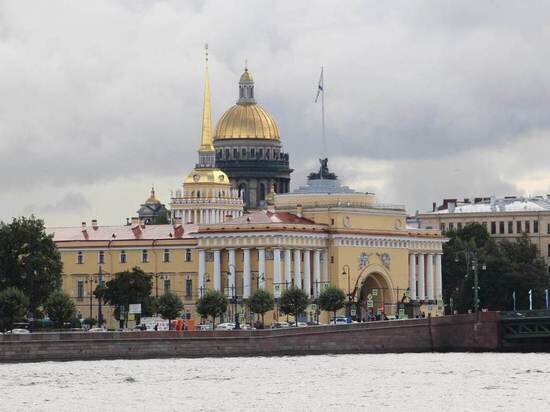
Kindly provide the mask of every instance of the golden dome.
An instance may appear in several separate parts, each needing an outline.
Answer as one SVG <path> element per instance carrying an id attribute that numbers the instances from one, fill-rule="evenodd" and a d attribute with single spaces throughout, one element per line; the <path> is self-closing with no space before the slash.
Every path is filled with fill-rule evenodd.
<path id="1" fill-rule="evenodd" d="M 150 193 L 150 197 L 145 201 L 145 204 L 160 204 L 161 202 L 157 199 L 155 195 L 155 191 L 154 188 L 152 188 Z"/>
<path id="2" fill-rule="evenodd" d="M 229 186 L 230 182 L 228 176 L 224 172 L 219 169 L 211 168 L 195 168 L 184 180 L 184 184 L 212 184 L 225 185 Z"/>
<path id="3" fill-rule="evenodd" d="M 274 139 L 278 140 L 280 138 L 278 126 L 275 121 L 268 112 L 256 104 L 236 104 L 224 113 L 217 125 L 214 139 Z"/>
<path id="4" fill-rule="evenodd" d="M 250 73 L 246 67 L 245 70 L 241 76 L 240 78 L 240 82 L 253 82 L 253 79 Z"/>

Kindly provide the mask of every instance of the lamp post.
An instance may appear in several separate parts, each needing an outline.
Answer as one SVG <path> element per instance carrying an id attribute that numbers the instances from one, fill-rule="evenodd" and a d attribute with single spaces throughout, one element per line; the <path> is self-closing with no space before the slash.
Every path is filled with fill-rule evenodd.
<path id="1" fill-rule="evenodd" d="M 236 280 L 236 269 L 235 265 L 229 263 L 228 268 L 230 269 L 227 273 L 228 286 L 228 290 L 231 289 L 232 294 L 231 303 L 233 303 L 234 309 L 235 330 L 240 330 L 240 322 L 239 315 L 237 311 Z M 229 283 L 230 276 L 234 276 L 235 280 L 234 285 L 233 284 L 230 288 Z M 233 269 L 233 271 L 230 270 Z"/>
<path id="2" fill-rule="evenodd" d="M 200 294 L 200 298 L 202 298 L 203 297 L 206 290 L 207 290 L 206 285 L 206 283 L 210 282 L 210 280 L 209 275 L 205 273 L 203 280 L 203 284 L 199 287 Z"/>
<path id="3" fill-rule="evenodd" d="M 104 319 L 103 320 L 102 305 L 101 296 L 98 296 L 98 326 L 101 327 L 103 323 Z M 101 288 L 103 288 L 103 276 L 102 267 L 103 266 L 99 265 L 98 276 L 98 283 Z"/>
<path id="4" fill-rule="evenodd" d="M 343 267 L 342 276 L 347 276 L 348 284 L 348 303 L 347 308 L 348 316 L 351 316 L 351 305 L 352 301 L 351 286 L 351 270 L 349 265 L 345 264 Z"/>
<path id="5" fill-rule="evenodd" d="M 477 314 L 479 310 L 479 260 L 476 252 L 468 249 L 466 249 L 455 253 L 455 262 L 459 262 L 458 254 L 464 254 L 466 261 L 466 274 L 465 278 L 468 278 L 470 273 L 471 268 L 474 272 L 474 284 L 473 288 L 474 292 L 474 312 Z M 482 263 L 482 270 L 486 270 L 486 264 Z"/>
<path id="6" fill-rule="evenodd" d="M 89 290 L 89 297 L 90 295 L 89 302 L 89 319 L 91 320 L 93 317 L 93 287 L 94 283 L 97 284 L 97 278 L 94 282 L 93 275 L 94 274 L 91 274 L 86 276 L 86 283 L 88 283 L 90 287 Z"/>

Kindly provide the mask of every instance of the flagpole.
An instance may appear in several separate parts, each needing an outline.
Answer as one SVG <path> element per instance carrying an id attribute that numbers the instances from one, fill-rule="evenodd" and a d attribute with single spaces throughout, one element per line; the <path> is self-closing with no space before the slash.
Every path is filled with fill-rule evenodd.
<path id="1" fill-rule="evenodd" d="M 327 159 L 327 146 L 326 142 L 325 121 L 325 117 L 324 88 L 325 90 L 324 81 L 324 69 L 322 65 L 321 70 L 321 83 L 323 88 L 322 93 L 321 99 L 322 113 L 322 128 L 323 150 L 323 157 Z"/>

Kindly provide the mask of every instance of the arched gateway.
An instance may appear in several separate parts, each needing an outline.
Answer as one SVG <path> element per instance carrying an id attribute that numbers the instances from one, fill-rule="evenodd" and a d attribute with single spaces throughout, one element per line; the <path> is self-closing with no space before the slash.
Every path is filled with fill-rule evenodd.
<path id="1" fill-rule="evenodd" d="M 358 320 L 366 320 L 369 311 L 376 315 L 378 311 L 388 314 L 392 314 L 396 311 L 397 298 L 397 292 L 393 287 L 390 280 L 387 275 L 377 271 L 373 271 L 360 276 L 357 288 L 357 292 L 355 301 L 357 306 L 355 318 Z"/>

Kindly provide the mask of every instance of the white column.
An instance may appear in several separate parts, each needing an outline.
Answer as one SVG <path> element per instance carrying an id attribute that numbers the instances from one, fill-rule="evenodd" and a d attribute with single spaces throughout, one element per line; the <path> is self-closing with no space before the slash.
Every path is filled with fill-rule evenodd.
<path id="1" fill-rule="evenodd" d="M 314 296 L 317 297 L 319 296 L 321 289 L 321 270 L 320 265 L 321 267 L 320 256 L 321 252 L 318 248 L 314 252 L 313 273 L 314 271 Z"/>
<path id="2" fill-rule="evenodd" d="M 236 285 L 236 281 L 235 276 L 236 278 L 235 256 L 235 249 L 228 249 L 229 255 L 228 264 L 228 268 L 230 273 L 229 280 L 229 290 L 228 292 L 230 296 L 231 296 L 233 292 Z"/>
<path id="3" fill-rule="evenodd" d="M 442 268 L 441 255 L 439 252 L 435 257 L 435 269 L 436 275 L 435 273 L 436 285 L 436 298 L 439 300 L 443 299 L 442 298 Z"/>
<path id="4" fill-rule="evenodd" d="M 205 256 L 205 250 L 203 249 L 199 249 L 198 252 L 199 256 L 198 269 L 198 283 L 197 288 L 199 297 L 204 293 L 206 285 L 205 278 L 206 261 Z"/>
<path id="5" fill-rule="evenodd" d="M 285 249 L 285 262 L 284 260 L 285 268 L 285 287 L 290 287 L 292 283 L 291 264 L 291 250 L 289 249 Z"/>
<path id="6" fill-rule="evenodd" d="M 418 257 L 418 271 L 417 275 L 418 279 L 418 296 L 419 300 L 425 300 L 426 298 L 425 281 L 425 255 L 423 254 L 419 254 Z"/>
<path id="7" fill-rule="evenodd" d="M 275 298 L 279 298 L 282 290 L 281 277 L 281 248 L 273 248 L 273 294 Z"/>
<path id="8" fill-rule="evenodd" d="M 250 249 L 248 248 L 243 248 L 244 261 L 243 264 L 243 298 L 249 298 L 251 294 L 251 282 Z"/>
<path id="9" fill-rule="evenodd" d="M 214 288 L 217 292 L 221 290 L 221 260 L 220 251 L 221 250 L 217 249 L 213 251 L 214 255 L 214 270 L 213 268 L 214 274 Z"/>
<path id="10" fill-rule="evenodd" d="M 325 249 L 322 252 L 322 276 L 321 281 L 324 282 L 328 282 L 329 280 L 329 262 L 328 251 L 329 250 Z"/>
<path id="11" fill-rule="evenodd" d="M 198 212 L 195 208 L 195 210 L 193 210 L 193 222 L 194 224 L 198 224 Z"/>
<path id="12" fill-rule="evenodd" d="M 212 223 L 211 220 L 211 212 L 213 212 L 209 209 L 208 208 L 205 212 L 206 216 L 205 222 L 208 224 Z"/>
<path id="13" fill-rule="evenodd" d="M 427 255 L 426 272 L 426 279 L 427 299 L 431 301 L 435 300 L 434 299 L 434 273 L 433 268 L 434 264 L 433 259 L 433 253 L 432 255 L 431 253 Z"/>
<path id="14" fill-rule="evenodd" d="M 266 282 L 265 280 L 267 276 L 265 264 L 265 248 L 258 248 L 258 285 L 259 289 L 265 289 Z"/>
<path id="15" fill-rule="evenodd" d="M 413 300 L 417 300 L 416 285 L 416 254 L 412 253 L 409 256 L 409 283 L 410 299 Z"/>
<path id="16" fill-rule="evenodd" d="M 307 249 L 304 252 L 304 279 L 303 284 L 304 290 L 308 297 L 311 297 L 311 279 L 310 258 L 310 251 L 311 250 Z"/>
<path id="17" fill-rule="evenodd" d="M 295 249 L 294 252 L 294 284 L 297 288 L 302 289 L 302 283 L 301 262 L 301 250 L 299 249 Z"/>

